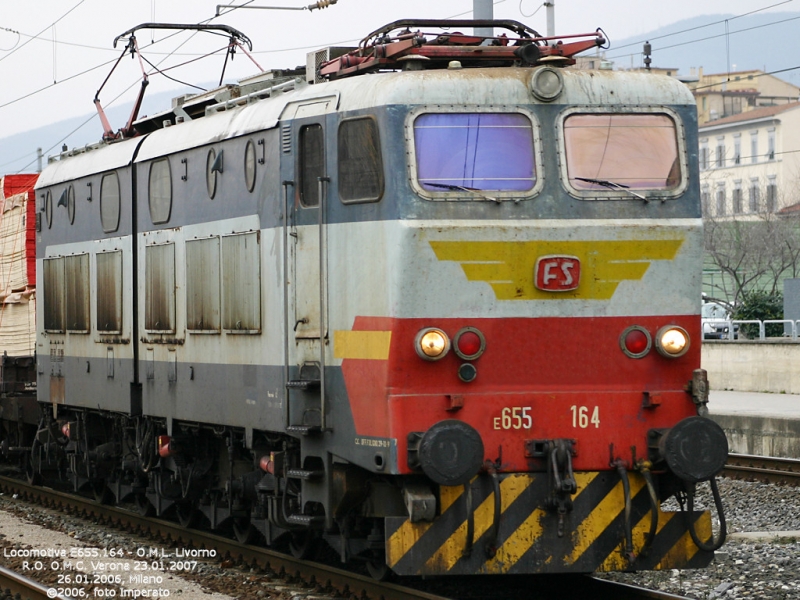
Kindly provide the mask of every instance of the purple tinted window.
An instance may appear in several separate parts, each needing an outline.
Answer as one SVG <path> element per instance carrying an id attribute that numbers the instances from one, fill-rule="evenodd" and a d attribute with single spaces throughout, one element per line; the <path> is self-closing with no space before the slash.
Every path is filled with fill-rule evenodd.
<path id="1" fill-rule="evenodd" d="M 421 115 L 414 121 L 414 130 L 417 167 L 417 176 L 424 189 L 431 191 L 444 191 L 461 188 L 500 191 L 526 191 L 534 188 L 535 178 L 532 126 L 530 120 L 520 113 L 443 113 Z"/>

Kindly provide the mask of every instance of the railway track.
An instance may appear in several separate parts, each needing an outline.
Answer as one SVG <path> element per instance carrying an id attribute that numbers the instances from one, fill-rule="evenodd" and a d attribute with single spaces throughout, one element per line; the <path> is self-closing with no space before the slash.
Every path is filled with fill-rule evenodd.
<path id="1" fill-rule="evenodd" d="M 186 529 L 173 522 L 143 516 L 121 508 L 100 504 L 88 499 L 47 488 L 35 487 L 16 479 L 0 476 L 0 490 L 8 494 L 17 494 L 20 499 L 89 519 L 100 524 L 121 528 L 188 547 L 215 550 L 217 556 L 284 575 L 288 578 L 335 591 L 346 598 L 385 600 L 451 600 L 466 598 L 440 580 L 437 586 L 424 581 L 413 583 L 425 589 L 416 589 L 395 584 L 376 581 L 368 577 L 322 564 L 302 560 L 262 547 L 243 545 L 233 540 L 200 530 Z M 552 576 L 548 577 L 522 576 L 516 578 L 516 585 L 528 590 L 528 598 L 570 600 L 591 597 L 597 600 L 684 600 L 684 597 L 589 576 Z M 6 600 L 1 591 L 11 587 L 12 595 L 19 592 L 22 599 L 38 600 L 47 597 L 47 587 L 3 569 L 0 573 L 0 600 Z M 505 598 L 501 583 L 470 594 L 469 598 Z M 530 589 L 536 589 L 539 595 L 531 596 Z M 503 576 L 497 576 L 495 581 L 503 583 Z"/>
<path id="2" fill-rule="evenodd" d="M 12 600 L 16 598 L 23 600 L 44 600 L 50 598 L 55 598 L 58 600 L 68 600 L 61 596 L 48 595 L 48 587 L 4 567 L 0 566 L 0 600 Z"/>
<path id="3" fill-rule="evenodd" d="M 752 479 L 772 483 L 785 483 L 795 485 L 800 485 L 800 460 L 792 459 L 736 454 L 729 454 L 728 461 L 722 474 L 727 477 L 739 479 Z"/>
<path id="4" fill-rule="evenodd" d="M 98 523 L 127 529 L 152 537 L 156 537 L 196 549 L 214 549 L 218 556 L 237 562 L 284 574 L 289 577 L 336 591 L 345 597 L 409 600 L 448 600 L 444 597 L 390 583 L 379 582 L 365 576 L 321 564 L 298 559 L 266 548 L 247 545 L 204 531 L 184 528 L 176 523 L 142 516 L 120 508 L 99 504 L 91 500 L 49 489 L 32 486 L 15 479 L 0 476 L 0 489 L 9 494 L 18 494 L 19 498 L 82 516 Z"/>

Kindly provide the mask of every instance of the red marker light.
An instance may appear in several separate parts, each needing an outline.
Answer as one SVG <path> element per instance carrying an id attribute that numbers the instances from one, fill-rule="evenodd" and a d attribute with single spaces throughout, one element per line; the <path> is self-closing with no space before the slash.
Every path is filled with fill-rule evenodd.
<path id="1" fill-rule="evenodd" d="M 625 354 L 632 358 L 641 358 L 647 354 L 651 348 L 652 342 L 651 336 L 644 328 L 637 326 L 633 326 L 626 329 L 622 334 L 620 338 L 620 347 Z"/>
<path id="2" fill-rule="evenodd" d="M 481 356 L 485 349 L 486 343 L 485 337 L 479 330 L 472 327 L 465 327 L 458 332 L 454 340 L 454 350 L 459 357 L 465 360 L 474 360 Z"/>
<path id="3" fill-rule="evenodd" d="M 459 350 L 464 354 L 470 356 L 475 354 L 481 349 L 481 340 L 475 332 L 471 331 L 467 331 L 459 337 L 458 344 Z"/>

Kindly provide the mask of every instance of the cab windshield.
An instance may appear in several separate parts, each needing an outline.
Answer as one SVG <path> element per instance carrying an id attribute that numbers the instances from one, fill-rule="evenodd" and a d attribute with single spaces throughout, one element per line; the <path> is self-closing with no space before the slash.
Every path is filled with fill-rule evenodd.
<path id="1" fill-rule="evenodd" d="M 463 190 L 508 191 L 527 191 L 533 189 L 536 179 L 533 146 L 533 133 L 530 118 L 518 113 L 430 113 L 421 115 L 414 120 L 414 139 L 418 180 L 424 190 L 435 192 L 442 192 Z"/>
<path id="2" fill-rule="evenodd" d="M 679 186 L 681 177 L 676 125 L 672 118 L 664 114 L 573 114 L 564 120 L 564 139 L 568 179 L 572 188 L 579 191 L 583 190 L 620 192 L 626 190 L 669 190 Z"/>

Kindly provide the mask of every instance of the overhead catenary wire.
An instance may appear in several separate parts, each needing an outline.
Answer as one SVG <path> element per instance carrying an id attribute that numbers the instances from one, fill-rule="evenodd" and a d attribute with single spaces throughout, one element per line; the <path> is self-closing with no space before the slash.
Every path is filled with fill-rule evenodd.
<path id="1" fill-rule="evenodd" d="M 783 1 L 744 13 L 725 19 L 705 24 L 692 27 L 678 31 L 654 37 L 651 36 L 647 38 L 650 41 L 662 39 L 708 27 L 754 14 L 785 4 L 793 2 L 796 0 L 783 0 Z M 634 46 L 639 46 L 646 40 L 642 39 L 637 41 L 622 45 L 616 48 L 619 49 Z"/>
<path id="2" fill-rule="evenodd" d="M 781 24 L 797 20 L 800 16 L 796 17 L 791 17 L 768 23 L 745 28 L 734 31 L 727 31 L 722 33 L 673 44 L 656 48 L 657 50 L 661 51 L 674 48 L 703 42 L 732 35 Z M 609 56 L 608 59 L 613 60 L 639 55 L 641 52 L 632 53 Z M 718 24 L 725 21 L 721 21 L 714 24 Z"/>
<path id="3" fill-rule="evenodd" d="M 50 24 L 37 34 L 25 42 L 15 47 L 4 56 L 0 57 L 0 62 L 6 59 L 25 46 L 34 39 L 36 39 L 49 29 L 54 26 L 60 21 L 62 20 L 85 2 L 85 0 L 81 0 L 60 17 Z"/>
<path id="4" fill-rule="evenodd" d="M 39 89 L 1 105 L 0 109 L 25 99 L 60 84 L 116 62 L 116 59 L 112 59 L 81 72 Z M 96 118 L 97 114 L 92 114 L 79 125 L 48 148 L 42 152 L 46 154 L 60 145 L 71 136 Z M 172 52 L 168 54 L 161 61 L 155 65 L 149 62 L 154 69 L 159 70 L 158 67 L 166 60 L 187 43 L 199 32 L 195 31 Z M 140 82 L 139 78 L 127 87 L 109 102 L 108 106 L 112 105 L 132 88 Z M 36 158 L 15 172 L 20 173 L 25 171 L 35 163 L 38 158 L 38 153 Z M 162 42 L 180 34 L 179 30 L 162 38 L 154 43 Z M 212 17 L 199 23 L 208 23 L 217 17 Z M 12 161 L 16 163 L 19 159 Z M 31 156 L 29 152 L 26 156 Z M 251 2 L 255 0 L 248 0 Z"/>

